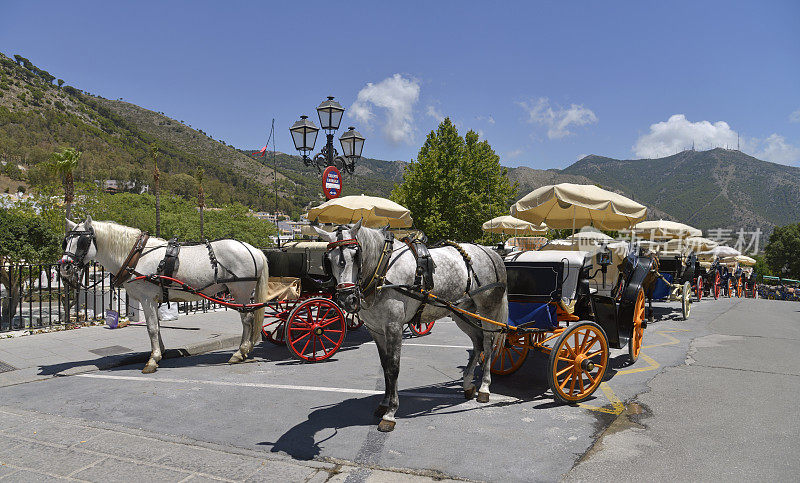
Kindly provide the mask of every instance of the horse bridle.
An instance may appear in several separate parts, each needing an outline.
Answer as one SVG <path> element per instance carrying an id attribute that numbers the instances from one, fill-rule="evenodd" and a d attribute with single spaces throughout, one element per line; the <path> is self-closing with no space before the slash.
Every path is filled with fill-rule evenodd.
<path id="1" fill-rule="evenodd" d="M 74 263 L 77 268 L 82 270 L 87 266 L 86 257 L 91 246 L 94 242 L 96 249 L 96 238 L 94 230 L 90 227 L 89 229 L 81 230 L 73 230 L 67 231 L 62 244 L 63 253 L 62 258 L 66 256 L 69 263 Z M 78 237 L 74 251 L 68 251 L 67 246 L 69 241 L 76 237 Z M 61 260 L 59 263 L 63 263 Z"/>
<path id="2" fill-rule="evenodd" d="M 335 286 L 337 291 L 341 291 L 346 294 L 350 292 L 359 292 L 358 294 L 360 297 L 361 273 L 361 246 L 357 239 L 351 238 L 328 242 L 327 249 L 325 256 L 327 265 L 330 266 L 330 254 L 333 250 L 340 249 L 339 264 L 342 269 L 345 263 L 343 255 L 345 248 L 354 249 L 356 250 L 353 263 L 356 270 L 356 283 L 348 282 L 339 283 Z"/>
<path id="3" fill-rule="evenodd" d="M 86 288 L 81 281 L 83 278 L 83 273 L 88 265 L 86 258 L 92 243 L 97 249 L 95 231 L 91 227 L 84 230 L 70 230 L 66 232 L 62 245 L 63 252 L 62 257 L 59 261 L 59 266 L 65 263 L 74 264 L 78 272 L 77 281 L 77 286 Z M 67 250 L 68 242 L 77 237 L 74 251 Z M 64 278 L 68 285 L 74 285 L 71 280 Z"/>

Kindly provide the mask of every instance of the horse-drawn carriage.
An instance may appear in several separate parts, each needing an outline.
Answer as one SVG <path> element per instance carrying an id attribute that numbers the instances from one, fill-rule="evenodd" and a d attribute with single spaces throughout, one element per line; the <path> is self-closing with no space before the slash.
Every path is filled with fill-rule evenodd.
<path id="1" fill-rule="evenodd" d="M 549 355 L 547 374 L 549 385 L 556 399 L 565 403 L 575 403 L 588 399 L 602 381 L 608 364 L 609 348 L 623 348 L 627 345 L 631 362 L 636 361 L 641 350 L 644 326 L 644 293 L 641 284 L 649 268 L 643 265 L 628 274 L 618 298 L 599 295 L 589 288 L 593 258 L 585 251 L 528 251 L 509 256 L 505 261 L 509 307 L 508 332 L 501 335 L 495 346 L 491 370 L 495 375 L 507 375 L 519 370 L 531 349 Z"/>

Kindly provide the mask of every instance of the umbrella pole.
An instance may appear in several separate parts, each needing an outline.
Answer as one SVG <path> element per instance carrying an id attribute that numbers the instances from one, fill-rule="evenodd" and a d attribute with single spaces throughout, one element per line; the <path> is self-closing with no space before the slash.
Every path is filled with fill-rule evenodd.
<path id="1" fill-rule="evenodd" d="M 573 205 L 573 215 L 572 232 L 573 237 L 575 233 L 576 215 L 576 207 L 577 206 Z"/>

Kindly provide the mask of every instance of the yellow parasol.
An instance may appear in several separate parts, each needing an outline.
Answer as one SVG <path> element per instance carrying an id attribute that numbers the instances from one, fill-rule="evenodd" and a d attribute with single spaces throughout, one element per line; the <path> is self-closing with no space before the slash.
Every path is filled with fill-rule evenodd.
<path id="1" fill-rule="evenodd" d="M 511 208 L 511 215 L 533 223 L 546 223 L 548 227 L 555 229 L 572 229 L 590 226 L 607 230 L 616 230 L 628 228 L 646 217 L 646 207 L 619 194 L 591 185 L 581 185 L 569 183 L 543 186 L 531 192 L 514 204 Z"/>
<path id="2" fill-rule="evenodd" d="M 305 215 L 308 220 L 321 223 L 344 224 L 354 223 L 361 219 L 364 226 L 373 227 L 382 227 L 388 225 L 393 228 L 406 228 L 412 226 L 412 219 L 408 209 L 390 200 L 384 198 L 361 195 L 359 196 L 347 196 L 330 200 L 312 209 Z"/>

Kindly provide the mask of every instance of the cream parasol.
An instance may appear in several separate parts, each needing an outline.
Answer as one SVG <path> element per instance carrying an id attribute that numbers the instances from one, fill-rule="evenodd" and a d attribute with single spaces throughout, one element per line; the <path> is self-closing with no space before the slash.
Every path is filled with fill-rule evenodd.
<path id="1" fill-rule="evenodd" d="M 637 224 L 631 230 L 637 237 L 647 239 L 683 239 L 691 237 L 702 237 L 702 231 L 682 223 L 666 220 L 657 220 L 653 221 L 644 221 Z"/>
<path id="2" fill-rule="evenodd" d="M 307 220 L 323 223 L 342 224 L 354 223 L 361 219 L 364 226 L 373 227 L 382 227 L 388 225 L 393 228 L 406 228 L 412 226 L 412 219 L 408 209 L 390 200 L 384 198 L 361 195 L 359 196 L 347 196 L 330 200 L 310 210 L 306 215 Z"/>
<path id="3" fill-rule="evenodd" d="M 572 229 L 590 226 L 607 230 L 616 230 L 628 228 L 646 217 L 646 207 L 619 194 L 591 185 L 583 185 L 568 183 L 560 184 L 543 186 L 529 193 L 511 207 L 511 215 L 533 223 L 546 223 L 548 227 L 555 229 Z"/>
<path id="4" fill-rule="evenodd" d="M 533 236 L 546 234 L 548 228 L 544 225 L 536 225 L 512 216 L 506 215 L 496 217 L 482 224 L 483 231 L 492 233 L 507 234 L 512 234 L 516 236 Z"/>

